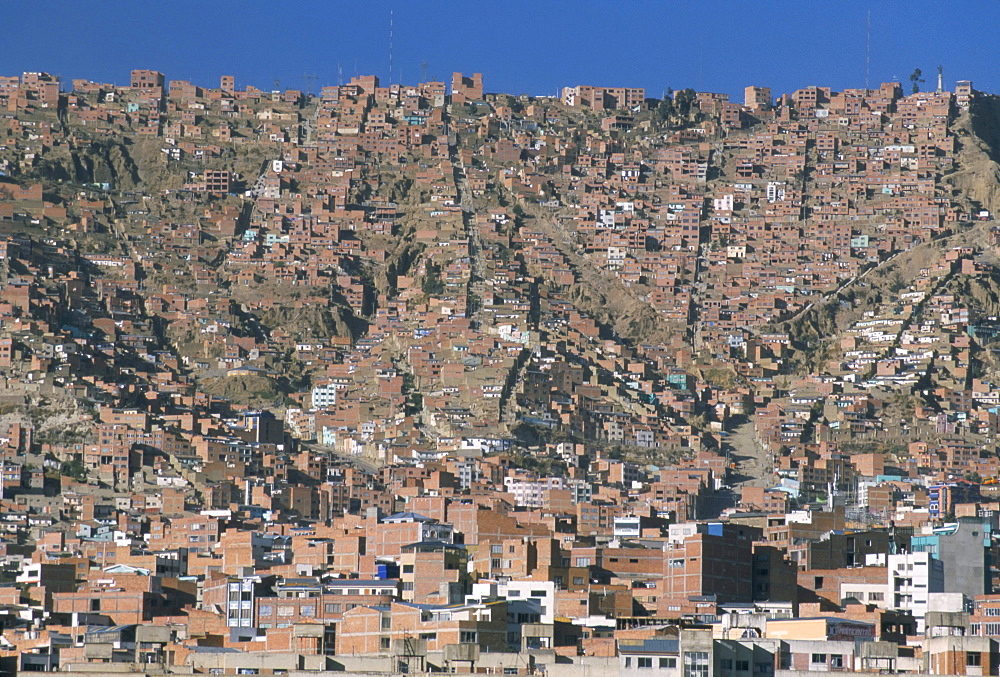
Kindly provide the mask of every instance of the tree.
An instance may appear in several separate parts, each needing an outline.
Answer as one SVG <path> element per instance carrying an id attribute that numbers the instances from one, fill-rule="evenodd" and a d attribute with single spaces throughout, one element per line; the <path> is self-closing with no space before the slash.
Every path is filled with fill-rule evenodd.
<path id="1" fill-rule="evenodd" d="M 696 93 L 693 89 L 687 88 L 677 92 L 674 96 L 673 104 L 678 114 L 683 120 L 689 117 L 692 105 L 695 99 Z"/>
<path id="2" fill-rule="evenodd" d="M 426 266 L 426 273 L 422 285 L 422 291 L 429 296 L 436 296 L 444 293 L 445 285 L 441 278 L 441 266 L 429 260 Z"/>
<path id="3" fill-rule="evenodd" d="M 81 455 L 77 454 L 71 460 L 63 462 L 61 469 L 61 474 L 72 478 L 80 482 L 86 481 L 87 477 L 87 470 L 82 461 Z"/>
<path id="4" fill-rule="evenodd" d="M 891 292 L 896 293 L 900 292 L 908 286 L 906 282 L 898 270 L 893 277 L 889 288 Z"/>
<path id="5" fill-rule="evenodd" d="M 673 98 L 673 90 L 668 87 L 666 94 L 655 110 L 655 114 L 658 121 L 661 123 L 667 122 L 674 117 L 676 111 Z"/>
<path id="6" fill-rule="evenodd" d="M 910 76 L 910 80 L 912 84 L 912 93 L 917 94 L 920 90 L 920 83 L 923 83 L 922 72 L 920 68 L 916 68 Z"/>

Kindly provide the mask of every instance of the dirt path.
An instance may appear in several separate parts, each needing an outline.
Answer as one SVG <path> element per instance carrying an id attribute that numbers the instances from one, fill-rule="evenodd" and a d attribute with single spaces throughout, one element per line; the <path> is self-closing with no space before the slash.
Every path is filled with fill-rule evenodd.
<path id="1" fill-rule="evenodd" d="M 731 432 L 727 439 L 731 463 L 736 464 L 730 483 L 737 488 L 744 486 L 763 487 L 772 486 L 778 481 L 773 471 L 773 462 L 770 455 L 756 442 L 753 423 L 750 419 Z"/>

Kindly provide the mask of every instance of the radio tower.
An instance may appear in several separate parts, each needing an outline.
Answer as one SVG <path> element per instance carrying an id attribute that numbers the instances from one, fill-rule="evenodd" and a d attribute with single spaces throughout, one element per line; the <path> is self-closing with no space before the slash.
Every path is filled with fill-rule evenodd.
<path id="1" fill-rule="evenodd" d="M 389 85 L 392 85 L 393 69 L 393 16 L 394 12 L 391 8 L 390 12 L 389 35 Z"/>
<path id="2" fill-rule="evenodd" d="M 937 79 L 937 93 L 943 93 L 943 67 L 939 65 L 937 68 L 938 72 Z"/>
<path id="3" fill-rule="evenodd" d="M 871 44 L 870 40 L 871 36 L 870 31 L 870 25 L 871 11 L 868 9 L 866 23 L 866 53 L 865 76 L 865 86 L 866 90 L 869 89 L 870 62 Z"/>

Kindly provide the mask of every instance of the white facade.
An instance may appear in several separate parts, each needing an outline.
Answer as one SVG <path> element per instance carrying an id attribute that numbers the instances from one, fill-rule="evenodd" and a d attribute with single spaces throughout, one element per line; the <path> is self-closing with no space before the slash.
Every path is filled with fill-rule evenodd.
<path id="1" fill-rule="evenodd" d="M 506 597 L 508 601 L 527 600 L 540 605 L 540 622 L 544 624 L 554 623 L 555 617 L 555 583 L 551 581 L 517 580 L 512 580 L 499 585 L 500 596 Z"/>
<path id="2" fill-rule="evenodd" d="M 338 387 L 330 382 L 329 384 L 320 384 L 313 387 L 312 392 L 312 407 L 315 409 L 323 409 L 335 406 L 336 402 L 336 395 Z"/>
<path id="3" fill-rule="evenodd" d="M 516 505 L 520 507 L 539 508 L 544 507 L 545 492 L 552 489 L 562 489 L 566 488 L 564 480 L 557 477 L 534 480 L 528 480 L 511 477 L 505 477 L 504 482 L 507 492 L 513 494 Z"/>
<path id="4" fill-rule="evenodd" d="M 915 553 L 891 554 L 887 557 L 887 584 L 886 597 L 890 608 L 911 612 L 917 622 L 917 632 L 922 633 L 924 629 L 924 618 L 927 612 L 930 594 L 944 592 L 944 567 L 943 562 L 933 557 L 929 552 Z"/>
<path id="5" fill-rule="evenodd" d="M 641 534 L 640 516 L 621 516 L 614 518 L 614 538 L 639 538 Z"/>

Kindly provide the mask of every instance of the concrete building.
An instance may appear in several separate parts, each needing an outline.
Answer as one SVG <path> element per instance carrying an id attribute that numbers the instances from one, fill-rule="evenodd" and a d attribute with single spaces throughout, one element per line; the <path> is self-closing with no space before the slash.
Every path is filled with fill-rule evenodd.
<path id="1" fill-rule="evenodd" d="M 990 523 L 980 518 L 962 517 L 958 521 L 939 527 L 926 527 L 922 533 L 916 534 L 911 538 L 911 550 L 915 553 L 926 553 L 943 564 L 945 576 L 942 592 L 960 592 L 970 599 L 978 595 L 992 593 L 991 572 L 992 561 L 991 548 L 991 536 L 993 529 Z"/>

